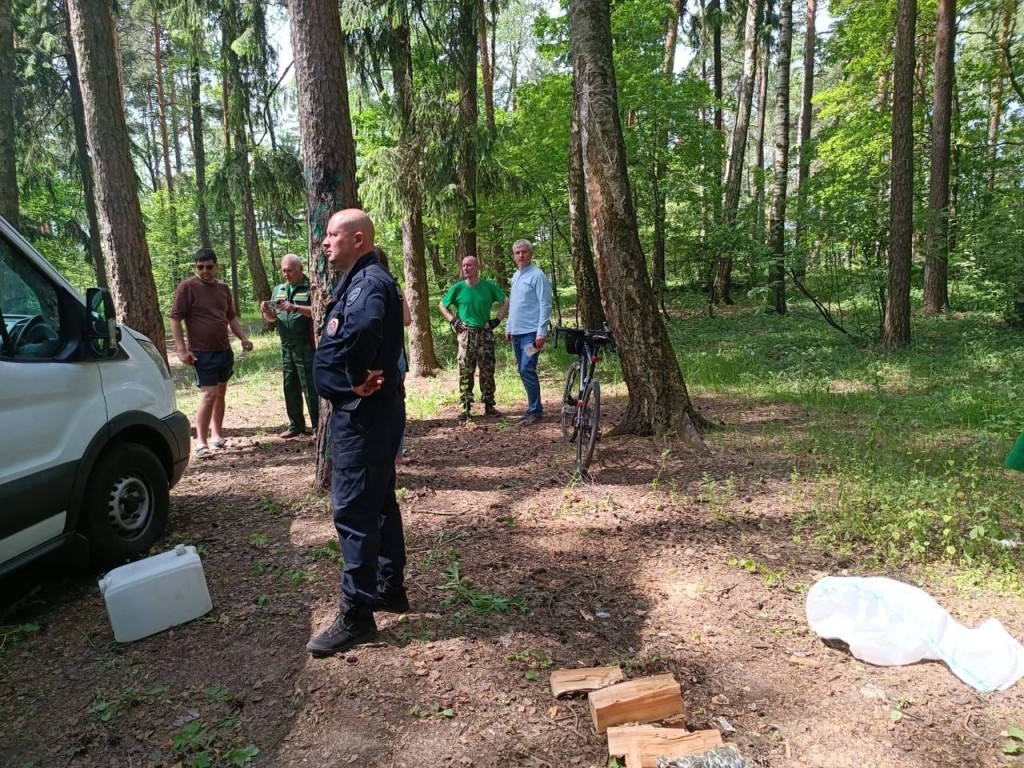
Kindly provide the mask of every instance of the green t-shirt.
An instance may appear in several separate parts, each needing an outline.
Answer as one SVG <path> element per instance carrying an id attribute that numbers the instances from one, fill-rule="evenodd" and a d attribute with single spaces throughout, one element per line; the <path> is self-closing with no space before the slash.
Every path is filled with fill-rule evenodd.
<path id="1" fill-rule="evenodd" d="M 495 303 L 499 304 L 503 303 L 506 297 L 497 284 L 488 279 L 481 279 L 475 287 L 470 287 L 466 281 L 457 282 L 449 289 L 442 301 L 443 305 L 447 308 L 457 307 L 457 314 L 468 326 L 482 329 L 491 317 L 491 309 Z"/>

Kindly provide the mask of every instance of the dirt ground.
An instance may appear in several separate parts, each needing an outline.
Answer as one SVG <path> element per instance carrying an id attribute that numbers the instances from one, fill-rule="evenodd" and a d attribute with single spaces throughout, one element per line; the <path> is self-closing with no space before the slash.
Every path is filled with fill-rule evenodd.
<path id="1" fill-rule="evenodd" d="M 226 423 L 233 447 L 206 461 L 195 460 L 172 496 L 173 529 L 157 549 L 183 542 L 199 546 L 215 608 L 202 619 L 128 645 L 115 644 L 94 575 L 38 579 L 39 571 L 0 586 L 20 609 L 3 617 L 7 630 L 0 656 L 0 766 L 430 766 L 608 766 L 605 741 L 593 732 L 586 698 L 554 700 L 547 679 L 555 668 L 621 663 L 627 678 L 671 671 L 682 684 L 689 728 L 718 728 L 754 765 L 778 768 L 925 768 L 1021 765 L 1003 752 L 1007 728 L 1024 727 L 1024 681 L 1006 692 L 980 696 L 937 663 L 877 669 L 827 647 L 809 630 L 804 615 L 804 592 L 822 574 L 860 574 L 856 560 L 837 560 L 811 546 L 795 522 L 811 502 L 807 488 L 791 474 L 805 458 L 785 454 L 763 436 L 766 420 L 797 430 L 809 415 L 699 398 L 699 408 L 727 427 L 709 437 L 715 456 L 700 459 L 684 448 L 634 438 L 602 440 L 590 479 L 574 480 L 571 454 L 554 419 L 557 381 L 545 381 L 546 420 L 533 428 L 516 428 L 512 416 L 457 426 L 454 412 L 408 424 L 409 458 L 398 470 L 409 554 L 408 583 L 413 611 L 404 617 L 378 613 L 381 641 L 328 660 L 311 659 L 303 644 L 332 620 L 338 599 L 337 551 L 327 501 L 311 493 L 313 442 L 274 438 L 283 425 L 283 405 L 275 392 L 260 407 L 229 407 Z M 996 615 L 1018 639 L 1024 632 L 1024 604 L 954 584 L 945 574 L 932 574 L 924 586 L 958 619 L 972 626 Z M 624 403 L 605 396 L 605 424 L 613 424 Z M 10 633 L 18 623 L 39 628 Z"/>

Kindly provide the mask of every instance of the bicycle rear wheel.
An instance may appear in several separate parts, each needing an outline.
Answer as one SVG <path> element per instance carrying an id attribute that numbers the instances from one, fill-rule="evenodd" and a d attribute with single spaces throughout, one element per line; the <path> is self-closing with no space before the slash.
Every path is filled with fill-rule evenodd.
<path id="1" fill-rule="evenodd" d="M 566 376 L 561 411 L 561 427 L 564 439 L 571 444 L 576 439 L 578 429 L 576 423 L 577 396 L 580 382 L 580 361 L 575 361 L 570 366 Z"/>
<path id="2" fill-rule="evenodd" d="M 583 395 L 583 403 L 581 408 L 580 431 L 577 447 L 577 465 L 581 471 L 585 470 L 591 463 L 599 435 L 600 419 L 600 386 L 598 380 L 593 379 Z"/>

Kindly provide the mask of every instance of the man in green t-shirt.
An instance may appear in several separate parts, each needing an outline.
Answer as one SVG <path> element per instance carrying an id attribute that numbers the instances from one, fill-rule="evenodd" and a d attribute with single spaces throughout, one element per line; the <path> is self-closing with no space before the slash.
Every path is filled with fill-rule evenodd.
<path id="1" fill-rule="evenodd" d="M 474 371 L 479 366 L 481 398 L 485 406 L 485 414 L 489 416 L 501 416 L 495 407 L 495 349 L 494 330 L 507 315 L 509 303 L 505 294 L 492 280 L 480 278 L 480 264 L 475 256 L 466 256 L 460 266 L 465 280 L 454 283 L 439 304 L 440 311 L 457 334 L 459 375 L 462 410 L 458 418 L 461 423 L 470 419 L 473 399 Z M 499 305 L 496 318 L 490 316 L 495 304 Z"/>

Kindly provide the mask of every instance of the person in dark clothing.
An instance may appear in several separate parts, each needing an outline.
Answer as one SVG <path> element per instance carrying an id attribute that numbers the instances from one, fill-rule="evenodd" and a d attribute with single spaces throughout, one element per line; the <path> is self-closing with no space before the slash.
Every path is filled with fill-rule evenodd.
<path id="1" fill-rule="evenodd" d="M 346 209 L 332 215 L 323 244 L 329 261 L 343 276 L 332 297 L 314 360 L 314 381 L 318 394 L 331 403 L 332 509 L 344 561 L 339 612 L 331 626 L 307 642 L 307 650 L 315 657 L 329 656 L 377 639 L 374 610 L 404 613 L 410 609 L 404 583 L 405 550 L 402 520 L 395 492 L 395 458 L 405 426 L 405 405 L 399 363 L 403 342 L 403 302 L 395 281 L 382 267 L 374 249 L 374 226 L 362 210 Z"/>
<path id="2" fill-rule="evenodd" d="M 286 254 L 281 261 L 281 271 L 286 281 L 274 287 L 270 301 L 260 303 L 262 315 L 267 324 L 276 325 L 281 342 L 283 383 L 288 428 L 278 436 L 287 440 L 306 433 L 302 402 L 304 396 L 313 431 L 317 428 L 319 420 L 319 402 L 314 388 L 312 375 L 314 346 L 311 328 L 312 314 L 310 283 L 304 272 L 301 258 L 294 254 Z"/>

